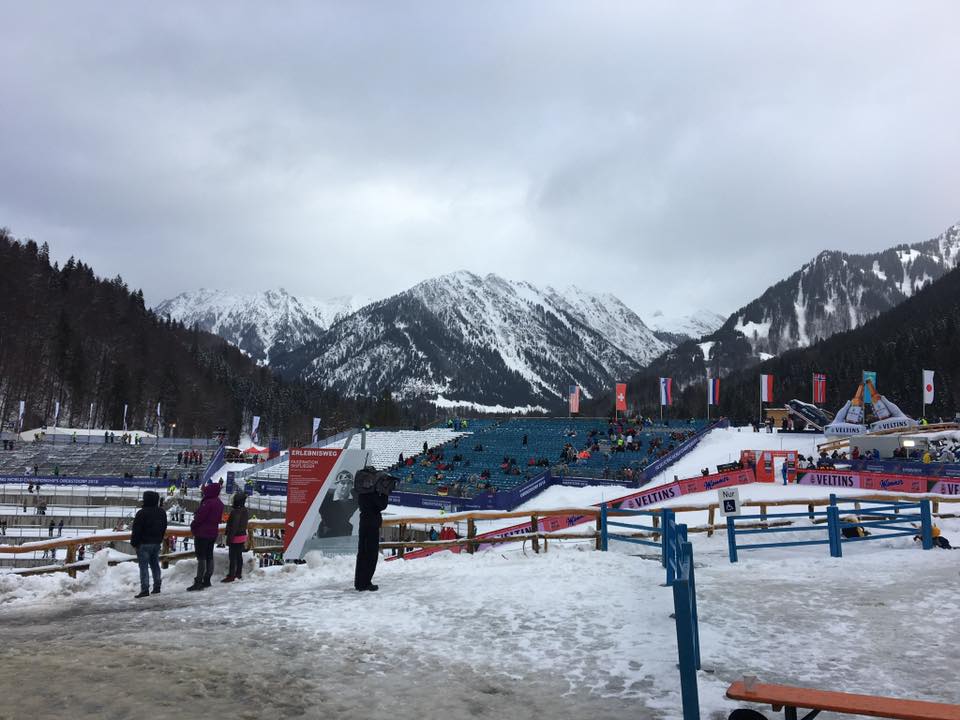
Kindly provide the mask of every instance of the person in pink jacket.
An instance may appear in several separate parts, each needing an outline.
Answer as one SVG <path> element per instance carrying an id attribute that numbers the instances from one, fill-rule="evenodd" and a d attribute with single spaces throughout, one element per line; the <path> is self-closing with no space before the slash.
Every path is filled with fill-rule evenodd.
<path id="1" fill-rule="evenodd" d="M 210 483 L 202 487 L 202 499 L 191 524 L 191 531 L 195 539 L 195 552 L 198 564 L 196 577 L 194 583 L 186 590 L 191 591 L 202 590 L 211 586 L 211 580 L 214 570 L 213 550 L 218 534 L 218 527 L 224 508 L 223 504 L 219 497 L 221 486 L 216 483 Z"/>

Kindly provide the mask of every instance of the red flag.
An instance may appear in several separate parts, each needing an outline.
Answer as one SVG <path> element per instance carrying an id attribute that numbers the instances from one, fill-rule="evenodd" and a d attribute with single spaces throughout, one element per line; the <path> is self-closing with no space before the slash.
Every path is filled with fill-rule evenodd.
<path id="1" fill-rule="evenodd" d="M 773 375 L 761 374 L 761 402 L 773 402 L 773 391 L 774 377 Z"/>
<path id="2" fill-rule="evenodd" d="M 615 409 L 618 411 L 627 411 L 626 394 L 626 383 L 617 383 L 616 386 L 616 394 L 615 392 L 616 402 Z"/>

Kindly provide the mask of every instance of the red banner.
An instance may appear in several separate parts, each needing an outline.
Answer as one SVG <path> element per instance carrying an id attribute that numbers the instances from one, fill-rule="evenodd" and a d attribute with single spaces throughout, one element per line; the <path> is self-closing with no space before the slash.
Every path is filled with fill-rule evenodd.
<path id="1" fill-rule="evenodd" d="M 616 404 L 615 409 L 618 411 L 622 411 L 626 412 L 627 409 L 626 394 L 627 387 L 625 383 L 617 383 L 615 388 L 616 392 Z"/>
<path id="2" fill-rule="evenodd" d="M 289 472 L 285 518 L 284 549 L 288 548 L 292 538 L 303 522 L 306 515 L 340 456 L 343 450 L 337 449 L 295 448 L 290 450 Z"/>

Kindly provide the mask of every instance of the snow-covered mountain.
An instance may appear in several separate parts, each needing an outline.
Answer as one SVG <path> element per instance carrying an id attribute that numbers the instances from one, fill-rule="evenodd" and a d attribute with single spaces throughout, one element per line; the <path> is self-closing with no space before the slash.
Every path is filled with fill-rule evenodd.
<path id="1" fill-rule="evenodd" d="M 657 309 L 649 313 L 641 314 L 644 323 L 652 330 L 671 344 L 675 344 L 683 340 L 698 339 L 715 331 L 723 325 L 727 318 L 710 310 L 701 309 L 689 315 L 677 316 L 668 316 L 661 310 Z"/>
<path id="2" fill-rule="evenodd" d="M 156 313 L 219 335 L 259 362 L 269 364 L 274 355 L 316 340 L 337 320 L 368 303 L 368 299 L 360 297 L 340 297 L 327 300 L 292 296 L 281 288 L 258 293 L 238 294 L 206 289 L 184 293 L 158 304 L 154 309 Z"/>
<path id="3" fill-rule="evenodd" d="M 347 395 L 376 395 L 389 388 L 398 397 L 442 398 L 508 406 L 541 405 L 557 407 L 564 399 L 570 384 L 580 384 L 587 398 L 610 387 L 612 383 L 629 375 L 670 347 L 656 336 L 637 315 L 612 294 L 595 294 L 573 287 L 561 291 L 508 280 L 493 274 L 481 277 L 465 270 L 424 281 L 404 292 L 368 306 L 339 320 L 314 344 L 281 359 L 285 372 L 318 381 Z"/>
<path id="4" fill-rule="evenodd" d="M 722 329 L 742 333 L 756 353 L 779 354 L 790 349 L 808 346 L 833 334 L 855 328 L 910 297 L 919 289 L 941 277 L 956 266 L 960 249 L 960 223 L 951 227 L 938 237 L 921 243 L 899 246 L 873 254 L 850 254 L 825 250 L 788 278 L 771 287 L 758 298 L 733 314 L 724 324 Z"/>
<path id="5" fill-rule="evenodd" d="M 757 298 L 731 315 L 719 329 L 697 341 L 682 342 L 651 363 L 648 373 L 673 377 L 679 385 L 702 380 L 707 370 L 716 375 L 725 375 L 792 349 L 806 347 L 835 334 L 856 328 L 914 295 L 920 289 L 940 278 L 957 266 L 960 258 L 960 223 L 933 239 L 910 245 L 900 245 L 878 253 L 862 254 L 824 251 L 787 278 L 773 285 Z"/>

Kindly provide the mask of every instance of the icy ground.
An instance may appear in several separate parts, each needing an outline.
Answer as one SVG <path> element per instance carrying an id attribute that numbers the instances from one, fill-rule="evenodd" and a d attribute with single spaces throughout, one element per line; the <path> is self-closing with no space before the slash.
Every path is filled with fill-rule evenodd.
<path id="1" fill-rule="evenodd" d="M 186 594 L 195 563 L 185 560 L 166 572 L 163 594 L 136 601 L 137 569 L 132 564 L 108 568 L 101 562 L 77 578 L 0 576 L 0 634 L 4 639 L 4 666 L 19 671 L 0 673 L 0 718 L 52 717 L 68 707 L 73 718 L 301 717 L 306 718 L 504 718 L 508 717 L 679 718 L 680 708 L 672 598 L 658 563 L 628 554 L 634 545 L 601 554 L 579 543 L 553 544 L 545 556 L 505 549 L 472 557 L 443 554 L 419 561 L 383 563 L 377 569 L 380 592 L 357 594 L 352 588 L 352 558 L 311 556 L 309 564 L 249 571 L 242 583 Z M 830 559 L 824 547 L 750 555 L 731 566 L 725 557 L 725 537 L 695 537 L 703 664 L 699 687 L 704 718 L 723 718 L 735 706 L 722 697 L 727 683 L 745 674 L 809 686 L 949 701 L 960 699 L 960 678 L 954 671 L 960 640 L 960 602 L 956 594 L 960 553 L 917 550 L 909 539 L 860 544 L 842 559 Z M 958 536 L 956 520 L 944 532 Z"/>

